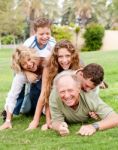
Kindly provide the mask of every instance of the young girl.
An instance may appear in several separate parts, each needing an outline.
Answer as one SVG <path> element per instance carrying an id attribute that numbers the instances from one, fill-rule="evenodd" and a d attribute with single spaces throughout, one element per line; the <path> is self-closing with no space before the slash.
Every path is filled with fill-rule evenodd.
<path id="1" fill-rule="evenodd" d="M 35 73 L 37 81 L 38 80 L 40 80 L 43 72 L 43 68 L 45 63 L 45 59 L 39 56 L 39 55 L 35 49 L 24 47 L 26 46 L 20 45 L 15 51 L 12 56 L 12 68 L 16 74 L 15 75 L 13 79 L 11 88 L 6 99 L 5 107 L 6 113 L 6 119 L 2 126 L 0 126 L 0 130 L 2 130 L 8 128 L 12 128 L 11 120 L 12 118 L 13 113 L 16 103 L 18 97 L 24 85 L 24 84 L 28 82 L 28 78 L 26 71 Z M 37 106 L 31 106 L 31 109 L 35 107 Z"/>
<path id="2" fill-rule="evenodd" d="M 75 49 L 71 42 L 67 40 L 62 40 L 56 44 L 53 51 L 48 63 L 48 65 L 44 70 L 43 83 L 45 83 L 41 85 L 43 85 L 40 97 L 39 98 L 36 109 L 33 121 L 30 124 L 28 128 L 29 129 L 33 129 L 37 127 L 39 123 L 39 121 L 44 104 L 45 102 L 46 112 L 46 120 L 47 124 L 44 125 L 43 128 L 44 129 L 50 128 L 50 113 L 48 103 L 49 101 L 49 97 L 52 87 L 53 80 L 56 75 L 60 72 L 64 70 L 70 69 L 74 70 L 78 70 L 76 69 L 80 68 L 79 60 L 79 56 L 77 51 Z"/>

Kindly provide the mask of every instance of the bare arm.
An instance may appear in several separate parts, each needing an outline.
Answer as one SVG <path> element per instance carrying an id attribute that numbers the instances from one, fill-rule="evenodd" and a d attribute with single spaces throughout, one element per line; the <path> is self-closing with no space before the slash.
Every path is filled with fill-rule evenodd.
<path id="1" fill-rule="evenodd" d="M 47 72 L 47 68 L 44 68 L 43 74 L 42 77 L 42 86 L 41 91 L 37 104 L 34 116 L 33 121 L 29 124 L 28 131 L 29 129 L 33 129 L 37 128 L 37 127 L 39 123 L 40 118 L 42 111 L 43 108 L 45 103 L 45 96 L 44 98 L 45 92 L 46 82 Z"/>
<path id="2" fill-rule="evenodd" d="M 50 111 L 49 104 L 46 104 L 45 108 L 46 106 L 46 119 L 47 127 L 50 128 L 51 128 L 51 116 Z"/>
<path id="3" fill-rule="evenodd" d="M 25 75 L 26 73 L 27 80 L 31 83 L 37 82 L 35 81 L 38 80 L 38 75 L 35 74 L 35 73 L 27 71 L 24 71 Z"/>
<path id="4" fill-rule="evenodd" d="M 10 90 L 6 99 L 5 109 L 6 111 L 6 116 L 7 114 L 6 119 L 6 121 L 2 124 L 4 125 L 0 126 L 0 130 L 6 129 L 8 128 L 12 128 L 12 124 L 11 123 L 13 111 L 15 106 L 17 97 L 18 97 L 20 92 L 21 92 L 22 86 L 23 88 L 24 83 L 26 83 L 26 78 L 24 74 L 22 73 L 18 73 L 20 74 L 16 74 L 12 82 L 12 85 Z"/>
<path id="5" fill-rule="evenodd" d="M 109 129 L 114 127 L 118 126 L 118 114 L 117 114 L 113 112 L 111 113 L 104 119 L 98 122 L 97 121 L 99 128 L 100 131 L 103 130 Z M 87 136 L 85 135 L 91 135 L 96 132 L 96 129 L 92 126 L 94 125 L 91 124 L 87 125 L 83 125 L 78 132 L 79 134 Z"/>
<path id="6" fill-rule="evenodd" d="M 113 112 L 113 113 L 110 114 L 104 119 L 99 122 L 98 121 L 99 126 L 99 130 L 103 130 L 112 128 L 118 126 L 118 114 L 117 114 Z"/>
<path id="7" fill-rule="evenodd" d="M 12 127 L 11 121 L 12 119 L 12 112 L 11 114 L 8 110 L 7 113 L 6 111 L 7 115 L 5 122 L 0 126 L 0 130 L 9 129 L 13 128 Z"/>

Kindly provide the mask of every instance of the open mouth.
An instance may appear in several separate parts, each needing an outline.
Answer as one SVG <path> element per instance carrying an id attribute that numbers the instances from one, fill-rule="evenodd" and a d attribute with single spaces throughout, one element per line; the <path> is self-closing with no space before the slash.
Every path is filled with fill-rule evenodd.
<path id="1" fill-rule="evenodd" d="M 70 100 L 66 100 L 66 104 L 69 105 L 73 102 L 72 101 L 70 98 Z"/>
<path id="2" fill-rule="evenodd" d="M 42 40 L 42 43 L 47 43 L 47 40 Z"/>
<path id="3" fill-rule="evenodd" d="M 66 64 L 62 64 L 63 69 L 64 68 L 68 68 L 67 69 L 69 68 L 69 64 L 64 65 Z"/>
<path id="4" fill-rule="evenodd" d="M 35 68 L 35 64 L 33 63 L 32 62 L 31 70 L 33 71 Z"/>

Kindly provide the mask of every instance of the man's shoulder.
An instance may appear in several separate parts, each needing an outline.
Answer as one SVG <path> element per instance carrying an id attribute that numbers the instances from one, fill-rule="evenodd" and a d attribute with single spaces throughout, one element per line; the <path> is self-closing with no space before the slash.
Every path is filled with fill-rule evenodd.
<path id="1" fill-rule="evenodd" d="M 49 99 L 49 102 L 51 105 L 56 104 L 59 102 L 60 102 L 60 98 L 55 88 L 54 87 L 51 91 Z"/>
<path id="2" fill-rule="evenodd" d="M 97 95 L 96 91 L 85 92 L 81 90 L 81 93 L 80 94 L 82 98 L 82 101 L 86 102 L 86 104 L 91 105 L 97 105 L 99 102 L 100 98 L 98 94 Z"/>
<path id="3" fill-rule="evenodd" d="M 55 101 L 55 100 L 58 96 L 55 88 L 54 87 L 51 91 L 50 96 L 50 101 Z"/>

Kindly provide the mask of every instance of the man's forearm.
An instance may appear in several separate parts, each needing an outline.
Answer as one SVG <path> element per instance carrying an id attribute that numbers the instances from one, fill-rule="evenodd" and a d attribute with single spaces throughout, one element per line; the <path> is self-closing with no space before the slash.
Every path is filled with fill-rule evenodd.
<path id="1" fill-rule="evenodd" d="M 62 122 L 58 121 L 54 121 L 56 122 L 52 122 L 52 129 L 57 130 L 55 131 L 59 131 L 59 127 L 61 126 Z"/>
<path id="2" fill-rule="evenodd" d="M 118 114 L 114 113 L 113 113 L 109 115 L 105 118 L 105 119 L 100 121 L 99 123 L 98 121 L 99 129 L 99 130 L 103 130 L 111 128 L 118 126 Z"/>
<path id="3" fill-rule="evenodd" d="M 69 131 L 68 126 L 66 122 L 56 122 L 52 123 L 52 128 L 58 132 L 61 136 L 65 136 L 69 134 Z"/>

